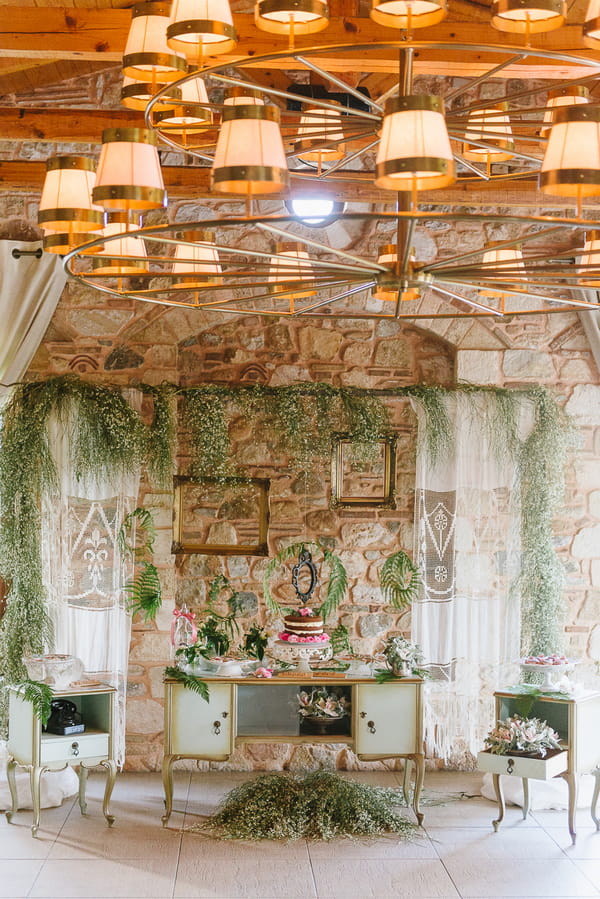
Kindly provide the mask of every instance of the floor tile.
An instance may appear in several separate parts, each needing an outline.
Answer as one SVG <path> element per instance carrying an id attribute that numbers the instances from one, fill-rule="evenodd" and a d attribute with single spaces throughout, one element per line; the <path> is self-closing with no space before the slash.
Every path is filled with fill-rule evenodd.
<path id="1" fill-rule="evenodd" d="M 395 896 L 404 899 L 457 899 L 459 895 L 441 861 L 414 859 L 341 859 L 331 858 L 314 860 L 313 868 L 319 899 L 390 899 Z"/>
<path id="2" fill-rule="evenodd" d="M 113 827 L 108 827 L 103 818 L 78 817 L 69 819 L 51 847 L 48 858 L 56 859 L 105 858 L 109 860 L 126 859 L 160 859 L 166 864 L 176 865 L 182 835 L 176 831 L 163 829 L 158 821 L 134 821 L 130 818 L 118 818 Z"/>
<path id="3" fill-rule="evenodd" d="M 158 899 L 172 895 L 176 869 L 175 864 L 166 866 L 163 859 L 145 859 L 112 861 L 105 859 L 52 859 L 44 863 L 30 895 L 36 899 L 95 899 L 100 896 L 115 899 Z"/>
<path id="4" fill-rule="evenodd" d="M 273 857 L 267 845 L 257 857 L 252 846 L 245 850 L 236 845 L 230 845 L 228 855 L 215 856 L 208 847 L 206 853 L 198 849 L 193 853 L 183 853 L 178 869 L 174 895 L 178 899 L 189 897 L 196 899 L 258 899 L 311 899 L 316 895 L 311 868 L 307 861 L 300 863 L 292 857 Z"/>
<path id="5" fill-rule="evenodd" d="M 497 815 L 497 806 L 481 798 L 449 799 L 445 803 L 425 806 L 420 810 L 424 813 L 424 825 L 426 829 L 433 827 L 462 827 L 468 822 L 467 826 L 485 828 L 492 830 L 492 821 Z M 526 820 L 523 819 L 521 809 L 507 809 L 501 828 L 520 827 L 539 827 L 538 823 L 530 817 Z"/>
<path id="6" fill-rule="evenodd" d="M 582 859 L 574 859 L 574 865 L 588 878 L 598 891 L 598 895 L 600 895 L 600 860 Z"/>
<path id="7" fill-rule="evenodd" d="M 0 863 L 0 898 L 5 899 L 20 899 L 27 896 L 43 864 L 43 860 L 12 860 L 2 859 Z"/>
<path id="8" fill-rule="evenodd" d="M 486 858 L 497 859 L 564 858 L 564 852 L 551 836 L 540 829 L 531 827 L 526 828 L 502 829 L 497 833 L 479 828 L 437 828 L 427 828 L 427 832 L 438 855 L 444 860 L 448 858 L 468 860 L 474 858 L 481 860 Z"/>
<path id="9" fill-rule="evenodd" d="M 483 896 L 487 899 L 498 899 L 498 897 L 517 897 L 526 896 L 530 899 L 563 899 L 567 896 L 580 897 L 597 897 L 598 893 L 588 878 L 568 859 L 519 859 L 517 863 L 511 865 L 504 859 L 465 857 L 450 857 L 443 858 L 443 863 L 461 895 L 467 899 Z"/>
<path id="10" fill-rule="evenodd" d="M 333 857 L 337 859 L 382 859 L 386 858 L 437 859 L 437 853 L 430 840 L 425 833 L 420 833 L 413 839 L 400 839 L 394 836 L 388 836 L 368 838 L 341 838 L 326 842 L 309 841 L 308 848 L 311 860 L 329 859 Z"/>
<path id="11" fill-rule="evenodd" d="M 572 844 L 571 837 L 565 825 L 561 827 L 548 827 L 544 828 L 545 832 L 550 836 L 565 853 L 569 857 L 573 859 L 595 859 L 600 861 L 600 832 L 594 827 L 578 827 L 576 833 L 576 845 Z"/>

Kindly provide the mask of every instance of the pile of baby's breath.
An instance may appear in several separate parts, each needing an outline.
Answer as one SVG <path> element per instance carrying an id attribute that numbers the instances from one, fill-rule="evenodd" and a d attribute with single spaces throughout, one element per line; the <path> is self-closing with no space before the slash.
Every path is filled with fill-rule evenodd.
<path id="1" fill-rule="evenodd" d="M 393 789 L 366 785 L 327 771 L 318 771 L 303 775 L 273 774 L 263 775 L 238 786 L 227 795 L 216 813 L 204 823 L 192 826 L 189 830 L 206 832 L 223 839 L 255 840 L 270 839 L 293 840 L 302 838 L 328 840 L 341 836 L 365 836 L 392 833 L 405 839 L 414 836 L 418 829 L 396 810 L 402 801 L 400 792 Z"/>

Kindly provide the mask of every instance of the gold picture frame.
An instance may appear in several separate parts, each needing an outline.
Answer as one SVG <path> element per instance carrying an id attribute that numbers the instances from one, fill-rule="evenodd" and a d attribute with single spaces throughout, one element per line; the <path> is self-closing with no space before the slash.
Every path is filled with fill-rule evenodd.
<path id="1" fill-rule="evenodd" d="M 396 447 L 397 437 L 393 435 L 382 436 L 376 441 L 380 448 L 380 453 L 367 462 L 352 457 L 352 442 L 349 435 L 339 434 L 332 449 L 331 470 L 331 509 L 353 509 L 357 508 L 396 509 Z"/>
<path id="2" fill-rule="evenodd" d="M 269 504 L 270 479 L 234 477 L 223 478 L 176 476 L 174 480 L 174 539 L 171 550 L 173 554 L 246 555 L 268 556 L 269 552 L 267 539 L 270 515 Z"/>

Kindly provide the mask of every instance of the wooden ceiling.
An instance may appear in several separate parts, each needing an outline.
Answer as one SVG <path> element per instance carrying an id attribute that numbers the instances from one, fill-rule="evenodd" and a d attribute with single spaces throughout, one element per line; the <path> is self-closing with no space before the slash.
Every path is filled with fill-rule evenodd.
<path id="1" fill-rule="evenodd" d="M 124 110 L 82 108 L 81 96 L 76 97 L 71 107 L 62 96 L 60 104 L 56 100 L 64 83 L 120 64 L 131 17 L 129 0 L 78 0 L 70 4 L 41 0 L 20 0 L 19 4 L 1 3 L 3 16 L 0 26 L 0 133 L 3 141 L 12 143 L 15 158 L 0 161 L 0 189 L 39 191 L 44 177 L 44 164 L 21 159 L 19 149 L 23 141 L 46 141 L 52 144 L 99 143 L 103 128 L 125 123 L 142 124 L 142 115 Z M 415 73 L 453 77 L 480 73 L 490 66 L 477 50 L 476 45 L 500 42 L 499 33 L 489 25 L 489 4 L 449 0 L 450 15 L 444 22 L 425 31 L 423 41 L 458 41 L 475 45 L 472 50 L 450 60 L 441 52 L 425 61 L 416 57 Z M 304 45 L 368 44 L 399 39 L 399 32 L 378 26 L 368 18 L 368 9 L 349 0 L 330 0 L 331 23 L 323 33 L 304 38 Z M 369 88 L 374 96 L 394 82 L 397 66 L 397 49 L 333 57 L 331 67 Z M 286 41 L 256 29 L 247 3 L 233 17 L 241 40 L 228 58 L 232 61 L 285 50 Z M 587 0 L 575 0 L 569 11 L 569 24 L 559 30 L 536 37 L 536 48 L 577 53 L 600 62 L 599 54 L 583 47 L 581 27 Z M 204 196 L 208 193 L 207 171 L 200 169 L 166 167 L 165 180 L 171 195 Z M 390 195 L 372 188 L 356 187 L 350 183 L 329 188 L 339 198 L 366 201 L 390 201 Z M 252 70 L 258 81 L 277 86 L 290 79 L 281 62 L 275 59 L 263 71 Z M 534 63 L 506 69 L 502 77 L 544 78 L 548 67 Z M 533 191 L 533 184 L 524 182 L 504 194 L 507 203 L 522 190 Z M 561 77 L 576 77 L 578 73 L 570 65 L 561 64 Z M 484 184 L 479 191 L 484 198 L 487 190 Z"/>

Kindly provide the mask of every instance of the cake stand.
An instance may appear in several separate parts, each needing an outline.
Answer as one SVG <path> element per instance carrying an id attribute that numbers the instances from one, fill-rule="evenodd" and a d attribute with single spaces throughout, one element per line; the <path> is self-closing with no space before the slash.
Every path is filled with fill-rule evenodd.
<path id="1" fill-rule="evenodd" d="M 325 661 L 331 658 L 333 654 L 330 640 L 319 643 L 289 643 L 288 641 L 276 640 L 269 648 L 269 654 L 277 660 L 288 662 L 295 662 L 296 666 L 295 670 L 299 673 L 311 673 L 309 661 Z"/>
<path id="2" fill-rule="evenodd" d="M 544 678 L 543 682 L 539 685 L 535 685 L 540 691 L 548 693 L 557 692 L 557 687 L 551 678 L 551 671 L 560 675 L 564 674 L 567 670 L 578 664 L 578 660 L 568 660 L 561 664 L 540 664 L 530 663 L 520 660 L 519 663 L 524 670 L 539 672 L 543 674 Z"/>

